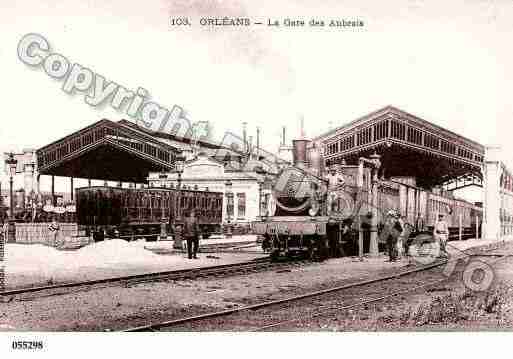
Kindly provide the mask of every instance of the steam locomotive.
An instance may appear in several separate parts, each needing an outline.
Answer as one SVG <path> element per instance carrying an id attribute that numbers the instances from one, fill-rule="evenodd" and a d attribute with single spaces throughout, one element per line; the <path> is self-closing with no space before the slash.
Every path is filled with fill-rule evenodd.
<path id="1" fill-rule="evenodd" d="M 183 224 L 183 219 L 194 209 L 203 237 L 207 238 L 213 233 L 221 232 L 223 193 L 187 189 L 153 188 L 123 188 L 103 186 L 79 188 L 75 190 L 77 223 L 99 240 L 105 235 L 119 237 L 128 240 L 143 238 L 150 240 L 156 240 L 158 235 L 173 233 L 176 224 Z"/>
<path id="2" fill-rule="evenodd" d="M 399 211 L 412 237 L 420 232 L 431 231 L 438 214 L 443 213 L 451 231 L 461 228 L 467 233 L 481 222 L 482 208 L 464 200 L 456 199 L 445 193 L 437 193 L 416 187 L 409 178 L 374 179 L 377 184 L 373 194 L 373 177 L 372 161 L 360 160 L 359 165 L 339 165 L 337 169 L 342 179 L 343 185 L 335 191 L 329 191 L 327 182 L 322 176 L 323 172 L 320 167 L 306 165 L 306 143 L 294 142 L 294 165 L 283 169 L 272 185 L 270 200 L 263 207 L 263 215 L 251 224 L 253 233 L 263 236 L 262 248 L 274 258 L 299 254 L 308 256 L 312 259 L 324 259 L 331 256 L 341 256 L 356 253 L 362 244 L 358 242 L 359 237 L 363 237 L 363 251 L 367 251 L 369 247 L 371 226 L 373 222 L 379 232 L 383 227 L 386 215 L 390 210 Z M 365 167 L 364 162 L 371 166 Z"/>

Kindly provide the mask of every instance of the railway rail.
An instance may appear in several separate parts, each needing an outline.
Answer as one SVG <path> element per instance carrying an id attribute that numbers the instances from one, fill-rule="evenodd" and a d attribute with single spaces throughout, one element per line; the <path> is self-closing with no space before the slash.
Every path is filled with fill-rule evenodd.
<path id="1" fill-rule="evenodd" d="M 420 289 L 427 289 L 436 286 L 448 281 L 449 277 L 444 277 L 439 279 L 428 281 L 419 285 L 407 286 L 406 288 L 392 291 L 383 295 L 359 298 L 358 300 L 347 304 L 331 306 L 322 306 L 316 311 L 298 319 L 286 319 L 273 322 L 273 323 L 255 327 L 253 331 L 264 331 L 276 328 L 282 328 L 305 319 L 311 319 L 317 317 L 321 317 L 334 312 L 347 312 L 355 308 L 371 305 L 382 301 L 389 300 L 395 297 L 412 293 Z M 513 255 L 497 255 L 495 260 L 486 263 L 490 265 Z M 484 257 L 474 253 L 473 257 Z"/>
<path id="2" fill-rule="evenodd" d="M 261 245 L 255 242 L 249 242 L 239 242 L 218 244 L 214 244 L 200 245 L 198 252 L 201 253 L 239 253 L 262 254 L 266 253 L 261 249 Z M 151 250 L 155 253 L 160 254 L 167 254 L 176 253 L 176 249 L 165 249 L 163 250 Z M 182 253 L 187 253 L 184 249 Z"/>
<path id="3" fill-rule="evenodd" d="M 0 292 L 0 296 L 5 300 L 10 301 L 14 299 L 25 300 L 32 299 L 31 295 L 36 294 L 35 298 L 44 296 L 61 295 L 68 294 L 98 287 L 103 287 L 123 285 L 128 287 L 134 285 L 147 282 L 153 282 L 187 280 L 209 277 L 220 277 L 250 273 L 271 270 L 277 270 L 306 265 L 312 262 L 301 260 L 282 262 L 272 262 L 268 257 L 255 259 L 251 261 L 194 268 L 150 273 L 78 282 L 67 283 L 10 290 Z"/>
<path id="4" fill-rule="evenodd" d="M 189 326 L 193 327 L 199 323 L 203 323 L 201 327 L 204 331 L 205 323 L 245 312 L 254 314 L 260 310 L 264 310 L 281 305 L 287 305 L 311 298 L 320 297 L 374 284 L 383 282 L 396 281 L 407 276 L 440 267 L 453 261 L 459 261 L 463 259 L 463 255 L 455 258 L 447 260 L 439 260 L 433 263 L 406 270 L 401 272 L 369 279 L 311 292 L 276 300 L 262 302 L 246 306 L 208 313 L 156 323 L 135 327 L 125 329 L 124 332 L 137 332 L 165 330 L 172 330 Z M 404 294 L 426 287 L 438 284 L 449 279 L 443 276 L 443 278 L 413 286 L 408 286 L 407 288 L 382 295 L 375 296 L 370 298 L 364 297 L 349 304 L 335 307 L 337 308 L 325 308 L 321 306 L 320 311 L 346 310 L 368 304 L 388 299 L 399 295 Z M 291 319 L 288 305 L 285 312 L 285 319 L 276 321 L 263 325 L 251 327 L 249 330 L 256 331 L 272 329 L 298 320 L 297 318 Z M 478 253 L 474 253 L 475 249 L 470 249 L 464 254 L 469 257 L 478 256 L 482 256 Z M 498 248 L 497 244 L 483 250 L 487 252 Z M 318 311 L 313 315 L 320 315 L 325 314 Z M 215 330 L 223 330 L 223 328 L 218 327 L 214 327 Z M 499 259 L 505 258 L 507 256 L 499 256 Z M 496 257 L 499 255 L 489 256 Z"/>

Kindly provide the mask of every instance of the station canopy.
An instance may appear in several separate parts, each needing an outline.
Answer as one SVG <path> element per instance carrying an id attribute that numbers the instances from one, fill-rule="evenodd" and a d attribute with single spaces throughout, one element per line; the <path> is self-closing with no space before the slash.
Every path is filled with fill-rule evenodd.
<path id="1" fill-rule="evenodd" d="M 484 146 L 474 141 L 396 108 L 391 105 L 362 117 L 330 131 L 314 139 L 314 143 L 323 149 L 325 165 L 329 166 L 342 163 L 351 164 L 357 164 L 360 157 L 369 157 L 374 153 L 381 155 L 381 174 L 384 178 L 397 177 L 414 177 L 418 186 L 425 188 L 431 188 L 441 186 L 448 190 L 452 190 L 472 185 L 482 186 L 482 174 L 481 169 L 484 158 Z"/>
<path id="2" fill-rule="evenodd" d="M 43 147 L 36 151 L 38 174 L 102 180 L 133 182 L 145 182 L 149 172 L 174 170 L 176 156 L 183 151 L 189 149 L 193 146 L 189 138 L 178 138 L 170 134 L 149 131 L 127 120 L 115 121 L 104 119 Z M 209 142 L 198 141 L 194 146 L 209 154 L 215 153 L 219 146 Z M 239 155 L 232 152 L 233 156 Z"/>

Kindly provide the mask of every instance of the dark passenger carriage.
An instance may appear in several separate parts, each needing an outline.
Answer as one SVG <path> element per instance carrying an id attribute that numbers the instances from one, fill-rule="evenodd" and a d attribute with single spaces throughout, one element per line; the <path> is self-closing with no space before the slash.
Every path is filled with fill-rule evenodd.
<path id="1" fill-rule="evenodd" d="M 77 218 L 78 224 L 94 235 L 96 239 L 101 239 L 105 234 L 110 237 L 118 237 L 128 240 L 143 238 L 154 240 L 164 231 L 173 234 L 175 223 L 181 223 L 183 219 L 191 210 L 195 208 L 203 237 L 206 238 L 213 233 L 220 232 L 222 216 L 223 193 L 194 190 L 182 190 L 163 188 L 128 189 L 124 188 L 103 186 L 76 188 Z"/>

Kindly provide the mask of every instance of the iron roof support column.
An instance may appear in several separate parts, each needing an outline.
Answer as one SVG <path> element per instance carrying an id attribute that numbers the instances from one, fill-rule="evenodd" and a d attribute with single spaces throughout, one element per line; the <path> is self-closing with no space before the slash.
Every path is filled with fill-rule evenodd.
<path id="1" fill-rule="evenodd" d="M 51 187 L 52 205 L 55 206 L 56 206 L 55 187 L 55 176 L 52 175 L 51 178 Z"/>
<path id="2" fill-rule="evenodd" d="M 70 197 L 72 202 L 74 199 L 74 182 L 73 184 L 74 178 L 72 177 L 70 177 Z"/>
<path id="3" fill-rule="evenodd" d="M 369 256 L 376 256 L 379 254 L 378 241 L 378 185 L 379 181 L 378 176 L 379 169 L 381 166 L 380 155 L 375 153 L 369 157 L 371 157 L 371 159 L 361 157 L 359 160 L 359 176 L 358 180 L 359 186 L 363 186 L 363 167 L 365 163 L 372 167 L 371 171 L 371 201 L 370 205 L 371 209 L 371 224 L 370 233 Z M 363 254 L 362 232 L 360 234 L 359 247 L 359 251 L 360 259 Z"/>

